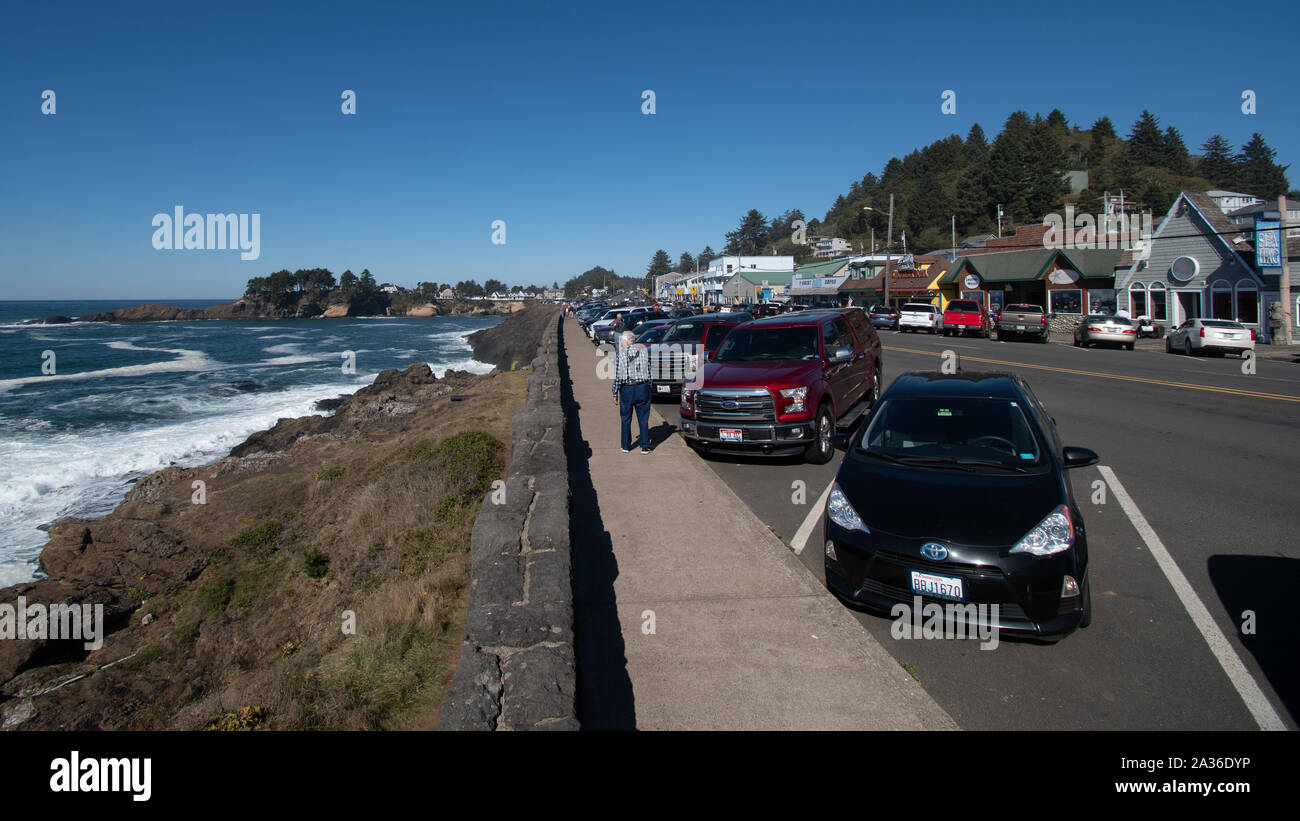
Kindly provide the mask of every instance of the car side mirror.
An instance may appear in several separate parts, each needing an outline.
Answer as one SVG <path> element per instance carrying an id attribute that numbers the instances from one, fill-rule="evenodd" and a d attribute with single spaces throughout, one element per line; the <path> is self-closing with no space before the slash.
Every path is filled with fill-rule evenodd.
<path id="1" fill-rule="evenodd" d="M 1064 468 L 1069 469 L 1093 465 L 1098 463 L 1100 459 L 1099 455 L 1094 451 L 1086 448 L 1067 446 L 1062 450 L 1063 464 Z"/>
<path id="2" fill-rule="evenodd" d="M 838 363 L 850 361 L 853 357 L 853 353 L 852 349 L 845 347 L 837 348 L 831 361 Z"/>

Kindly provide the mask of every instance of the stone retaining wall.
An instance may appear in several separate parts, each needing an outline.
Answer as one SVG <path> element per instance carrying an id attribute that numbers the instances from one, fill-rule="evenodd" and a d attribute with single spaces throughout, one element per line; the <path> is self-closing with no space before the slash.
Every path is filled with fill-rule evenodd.
<path id="1" fill-rule="evenodd" d="M 496 504 L 492 493 L 485 501 L 472 531 L 471 552 L 473 582 L 465 636 L 454 680 L 443 705 L 439 730 L 473 730 L 580 729 L 575 706 L 576 682 L 569 517 L 569 490 L 559 365 L 561 318 L 558 314 L 543 329 L 528 381 L 526 401 L 512 419 L 512 454 L 502 503 Z"/>

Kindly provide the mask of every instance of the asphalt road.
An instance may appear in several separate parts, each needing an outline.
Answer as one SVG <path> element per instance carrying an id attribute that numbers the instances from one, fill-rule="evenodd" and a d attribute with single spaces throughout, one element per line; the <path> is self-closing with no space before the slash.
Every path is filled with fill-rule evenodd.
<path id="1" fill-rule="evenodd" d="M 1296 664 L 1295 612 L 1285 596 L 1300 594 L 1300 461 L 1300 365 L 1257 360 L 1255 374 L 1244 374 L 1239 358 L 1192 358 L 1138 350 L 1077 349 L 1066 345 L 949 338 L 882 331 L 886 379 L 907 371 L 939 369 L 941 351 L 955 351 L 964 370 L 1016 371 L 1025 378 L 1054 416 L 1064 442 L 1095 449 L 1102 465 L 1072 471 L 1073 486 L 1089 529 L 1094 624 L 1053 645 L 1006 641 L 983 652 L 976 641 L 894 640 L 888 617 L 852 612 L 965 729 L 1256 729 L 1273 714 L 1293 730 L 1300 711 L 1300 665 Z M 833 479 L 840 459 L 819 467 L 794 459 L 709 458 L 710 467 L 789 545 L 801 531 L 812 532 L 799 556 L 811 572 L 822 578 L 822 522 L 818 501 Z M 1107 467 L 1150 527 L 1145 539 L 1099 468 Z M 1219 629 L 1233 652 L 1213 651 L 1214 628 L 1199 629 L 1193 614 L 1200 611 Z M 1150 539 L 1162 543 L 1176 568 L 1163 570 Z M 674 427 L 679 420 L 675 403 L 656 403 L 656 408 Z M 1243 633 L 1245 611 L 1254 611 L 1254 633 Z M 1174 584 L 1180 572 L 1191 588 L 1180 597 Z M 1104 504 L 1091 503 L 1098 481 L 1104 484 Z M 1252 686 L 1265 702 L 1248 709 Z"/>

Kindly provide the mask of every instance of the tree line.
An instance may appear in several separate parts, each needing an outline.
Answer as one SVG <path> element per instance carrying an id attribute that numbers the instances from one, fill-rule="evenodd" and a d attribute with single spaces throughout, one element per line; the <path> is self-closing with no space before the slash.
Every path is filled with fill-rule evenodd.
<path id="1" fill-rule="evenodd" d="M 405 308 L 437 300 L 446 291 L 451 291 L 454 298 L 478 298 L 494 293 L 535 296 L 545 290 L 541 285 L 509 286 L 498 279 L 489 278 L 481 285 L 474 279 L 460 281 L 454 285 L 421 281 L 412 289 L 378 282 L 367 268 L 358 276 L 348 269 L 336 279 L 332 272 L 324 268 L 289 270 L 283 269 L 266 276 L 251 277 L 247 282 L 244 297 L 281 308 L 289 307 L 305 299 L 322 304 L 351 303 L 357 311 L 380 314 L 387 306 Z M 559 289 L 558 282 L 551 287 Z"/>
<path id="2" fill-rule="evenodd" d="M 999 204 L 1002 210 L 1002 227 L 1037 222 L 1071 202 L 1079 212 L 1101 213 L 1103 194 L 1124 192 L 1127 203 L 1163 215 L 1181 190 L 1228 189 L 1271 200 L 1288 191 L 1287 167 L 1276 162 L 1276 153 L 1258 132 L 1236 151 L 1223 135 L 1213 134 L 1200 147 L 1200 156 L 1191 155 L 1179 128 L 1162 125 L 1156 116 L 1145 109 L 1122 138 L 1109 118 L 1102 115 L 1087 129 L 1071 123 L 1058 108 L 1045 115 L 1013 111 L 991 143 L 979 123 L 973 125 L 964 139 L 955 134 L 885 163 L 879 175 L 871 172 L 852 182 L 821 218 L 806 219 L 805 235 L 846 238 L 854 249 L 885 251 L 890 195 L 894 196 L 894 217 L 890 251 L 948 249 L 954 238 L 996 231 Z M 805 217 L 797 208 L 769 218 L 757 209 L 749 209 L 735 230 L 725 234 L 724 254 L 788 254 L 802 264 L 815 254 L 812 245 L 795 243 L 793 223 Z M 674 270 L 689 272 L 716 256 L 709 247 L 696 258 L 683 252 Z M 662 249 L 654 253 L 645 280 L 674 269 L 669 255 Z M 1087 187 L 1072 195 L 1067 178 L 1068 171 L 1087 171 Z"/>

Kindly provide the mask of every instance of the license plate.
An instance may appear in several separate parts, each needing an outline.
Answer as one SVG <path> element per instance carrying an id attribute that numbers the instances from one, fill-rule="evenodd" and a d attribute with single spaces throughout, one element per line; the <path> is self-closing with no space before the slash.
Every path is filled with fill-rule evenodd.
<path id="1" fill-rule="evenodd" d="M 963 581 L 960 577 L 951 577 L 921 572 L 922 571 L 910 571 L 912 592 L 959 601 L 964 600 Z"/>
<path id="2" fill-rule="evenodd" d="M 1018 330 L 1022 330 L 1020 331 L 1026 330 L 1026 326 L 1022 325 L 1017 325 L 1016 328 Z"/>
<path id="3" fill-rule="evenodd" d="M 1238 334 L 1230 333 L 1224 333 L 1220 334 L 1220 338 L 1227 339 L 1236 339 Z"/>
<path id="4" fill-rule="evenodd" d="M 660 385 L 656 386 L 657 392 L 662 393 L 669 393 L 672 387 L 668 385 Z"/>
<path id="5" fill-rule="evenodd" d="M 720 439 L 723 441 L 730 441 L 739 442 L 743 441 L 743 432 L 739 429 L 720 429 Z"/>

